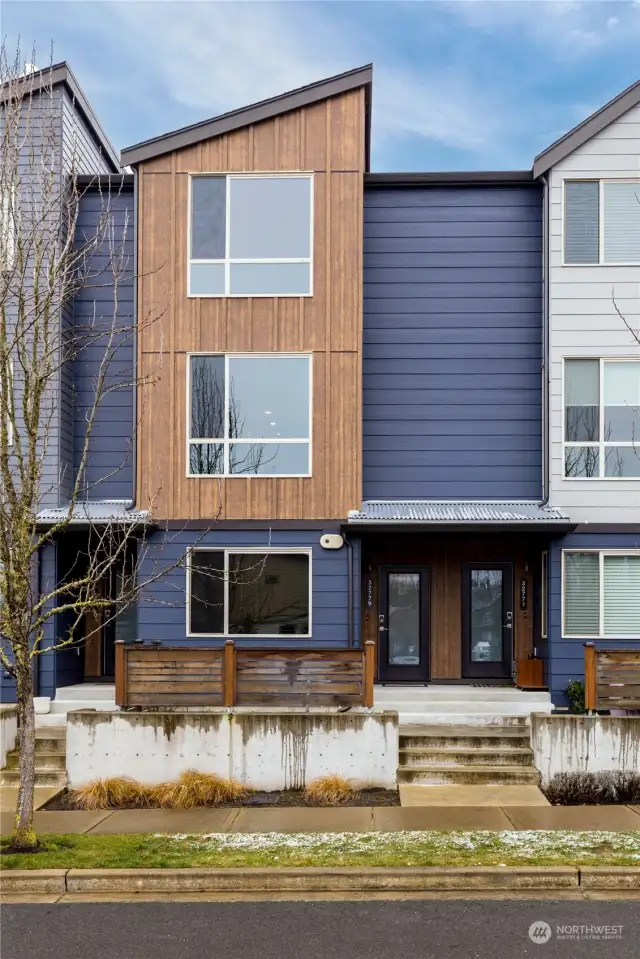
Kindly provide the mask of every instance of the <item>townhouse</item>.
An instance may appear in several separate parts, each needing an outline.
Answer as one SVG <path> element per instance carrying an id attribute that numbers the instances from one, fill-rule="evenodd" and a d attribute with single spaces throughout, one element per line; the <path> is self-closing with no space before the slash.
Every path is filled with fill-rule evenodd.
<path id="1" fill-rule="evenodd" d="M 583 643 L 640 648 L 640 345 L 631 332 L 640 326 L 640 82 L 537 156 L 530 171 L 465 173 L 375 173 L 370 170 L 372 67 L 364 67 L 124 149 L 122 203 L 133 211 L 131 242 L 138 277 L 130 306 L 139 320 L 134 362 L 142 383 L 102 412 L 89 465 L 93 478 L 76 530 L 54 549 L 57 576 L 91 526 L 125 519 L 145 532 L 138 546 L 142 580 L 167 570 L 93 642 L 40 657 L 40 693 L 78 703 L 109 701 L 116 638 L 183 648 L 221 646 L 231 637 L 238 648 L 338 650 L 376 642 L 376 703 L 398 709 L 400 716 L 448 720 L 517 715 L 565 703 L 566 682 L 583 674 Z M 82 424 L 82 387 L 73 406 Z M 51 521 L 60 501 L 41 517 Z"/>

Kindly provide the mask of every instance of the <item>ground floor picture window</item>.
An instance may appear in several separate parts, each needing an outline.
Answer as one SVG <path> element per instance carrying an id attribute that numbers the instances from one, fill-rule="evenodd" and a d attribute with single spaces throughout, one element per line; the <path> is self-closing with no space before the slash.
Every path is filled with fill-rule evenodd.
<path id="1" fill-rule="evenodd" d="M 191 552 L 188 573 L 189 580 L 188 631 L 190 635 L 221 635 L 310 636 L 311 585 L 309 552 L 263 552 L 224 550 L 196 549 Z"/>
<path id="2" fill-rule="evenodd" d="M 563 632 L 564 636 L 589 637 L 640 637 L 640 553 L 621 553 L 601 551 L 563 551 Z"/>

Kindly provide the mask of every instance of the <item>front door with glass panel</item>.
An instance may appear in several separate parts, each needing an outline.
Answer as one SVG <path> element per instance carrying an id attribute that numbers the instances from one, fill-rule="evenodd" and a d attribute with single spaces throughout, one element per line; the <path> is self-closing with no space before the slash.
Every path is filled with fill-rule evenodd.
<path id="1" fill-rule="evenodd" d="M 384 682 L 427 682 L 429 677 L 429 571 L 426 567 L 381 567 L 379 571 L 379 610 L 378 614 L 379 644 L 379 681 Z"/>
<path id="2" fill-rule="evenodd" d="M 513 568 L 511 563 L 496 563 L 486 564 L 479 563 L 462 565 L 462 678 L 504 679 L 512 677 L 514 616 L 513 609 Z"/>

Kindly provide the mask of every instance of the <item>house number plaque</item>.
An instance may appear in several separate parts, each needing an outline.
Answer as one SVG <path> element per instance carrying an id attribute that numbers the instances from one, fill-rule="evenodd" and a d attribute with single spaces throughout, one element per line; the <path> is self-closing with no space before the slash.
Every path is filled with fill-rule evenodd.
<path id="1" fill-rule="evenodd" d="M 527 581 L 525 577 L 520 580 L 520 610 L 527 610 L 528 600 L 528 596 Z"/>

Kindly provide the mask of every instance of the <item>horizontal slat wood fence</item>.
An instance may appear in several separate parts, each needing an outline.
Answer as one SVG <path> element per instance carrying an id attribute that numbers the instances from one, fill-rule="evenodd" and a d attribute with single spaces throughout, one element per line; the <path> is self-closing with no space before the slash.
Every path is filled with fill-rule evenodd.
<path id="1" fill-rule="evenodd" d="M 640 709 L 640 649 L 598 649 L 592 642 L 584 645 L 585 653 L 585 709 L 592 710 L 627 709 L 632 710 Z"/>
<path id="2" fill-rule="evenodd" d="M 116 704 L 123 707 L 229 706 L 373 706 L 374 642 L 368 642 L 360 649 L 299 649 L 288 647 L 261 649 L 238 649 L 231 639 L 221 648 L 150 646 L 115 642 L 116 677 Z"/>

